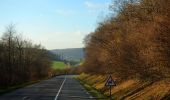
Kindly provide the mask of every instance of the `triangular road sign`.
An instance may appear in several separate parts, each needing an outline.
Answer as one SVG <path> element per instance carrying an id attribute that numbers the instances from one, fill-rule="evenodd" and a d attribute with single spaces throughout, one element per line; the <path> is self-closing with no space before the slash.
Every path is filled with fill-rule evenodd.
<path id="1" fill-rule="evenodd" d="M 105 84 L 105 86 L 116 86 L 116 84 L 111 75 L 110 75 L 107 80 Z"/>

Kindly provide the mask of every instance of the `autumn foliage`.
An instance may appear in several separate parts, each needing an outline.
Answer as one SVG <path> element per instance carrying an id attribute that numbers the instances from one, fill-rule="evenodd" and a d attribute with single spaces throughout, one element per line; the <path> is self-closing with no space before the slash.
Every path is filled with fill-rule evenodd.
<path id="1" fill-rule="evenodd" d="M 170 77 L 170 0 L 128 0 L 130 1 L 124 0 L 118 1 L 119 6 L 116 10 L 117 12 L 116 16 L 113 14 L 105 20 L 100 23 L 94 32 L 90 33 L 85 39 L 85 61 L 83 65 L 83 72 L 104 74 L 113 73 L 120 77 L 125 78 L 137 76 L 143 78 L 158 79 L 164 77 Z M 111 11 L 115 12 L 114 4 L 110 6 Z"/>
<path id="2" fill-rule="evenodd" d="M 13 25 L 9 25 L 1 38 L 0 43 L 0 88 L 3 88 L 16 85 L 41 79 L 49 76 L 51 72 L 51 62 L 48 55 L 48 51 L 46 50 L 40 45 L 33 44 L 30 40 L 26 39 L 25 39 L 20 35 L 16 35 L 19 33 L 15 30 L 15 26 Z"/>

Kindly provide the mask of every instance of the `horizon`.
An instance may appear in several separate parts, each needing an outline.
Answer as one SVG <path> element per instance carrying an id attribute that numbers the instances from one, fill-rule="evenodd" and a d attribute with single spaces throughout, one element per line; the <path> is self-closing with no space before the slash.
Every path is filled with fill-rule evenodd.
<path id="1" fill-rule="evenodd" d="M 71 49 L 83 49 L 85 47 L 76 47 L 78 48 L 74 47 L 76 48 L 67 48 L 55 49 L 47 49 L 51 51 L 52 50 L 58 50 Z"/>

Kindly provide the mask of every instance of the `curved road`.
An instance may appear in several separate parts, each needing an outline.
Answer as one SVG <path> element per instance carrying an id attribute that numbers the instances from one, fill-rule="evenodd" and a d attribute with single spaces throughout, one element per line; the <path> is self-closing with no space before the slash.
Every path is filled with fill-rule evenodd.
<path id="1" fill-rule="evenodd" d="M 81 86 L 79 82 L 77 82 L 74 78 L 73 80 L 73 76 L 69 75 L 65 76 L 64 75 L 62 76 L 58 76 L 51 79 L 47 80 L 31 85 L 24 88 L 19 89 L 14 91 L 10 93 L 5 94 L 1 96 L 0 95 L 0 100 L 90 100 L 88 99 L 93 100 L 95 99 Z"/>

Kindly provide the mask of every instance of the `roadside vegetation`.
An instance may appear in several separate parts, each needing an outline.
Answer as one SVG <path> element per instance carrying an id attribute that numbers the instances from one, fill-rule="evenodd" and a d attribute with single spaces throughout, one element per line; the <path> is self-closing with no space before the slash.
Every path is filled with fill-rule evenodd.
<path id="1" fill-rule="evenodd" d="M 98 90 L 103 94 L 108 95 L 109 89 L 104 86 L 108 74 L 111 74 L 117 82 L 117 86 L 112 88 L 112 94 L 113 98 L 120 99 L 142 99 L 147 100 L 162 99 L 166 99 L 170 98 L 170 90 L 169 86 L 170 80 L 170 21 L 170 0 L 115 0 L 110 6 L 110 10 L 114 13 L 110 15 L 101 22 L 99 24 L 95 31 L 91 33 L 86 37 L 84 41 L 85 45 L 85 61 L 78 70 L 87 74 L 80 75 L 79 79 Z M 116 10 L 116 16 L 115 12 Z"/>
<path id="2" fill-rule="evenodd" d="M 38 44 L 33 44 L 30 40 L 24 39 L 21 34 L 19 34 L 15 28 L 15 25 L 12 24 L 7 27 L 6 26 L 6 30 L 3 34 L 0 40 L 0 71 L 1 69 L 0 76 L 0 92 L 11 90 L 11 88 L 17 88 L 27 83 L 31 83 L 45 78 L 51 77 L 52 72 L 51 65 L 52 64 L 48 54 L 48 51 L 42 46 Z"/>
<path id="3" fill-rule="evenodd" d="M 83 85 L 86 90 L 94 97 L 97 99 L 100 99 L 109 100 L 108 96 L 104 94 L 98 89 L 93 86 L 91 85 L 93 84 L 88 83 L 91 81 L 88 81 L 84 78 L 89 78 L 86 76 L 88 75 L 83 73 L 77 77 L 74 78 L 79 81 L 81 85 Z"/>
<path id="4" fill-rule="evenodd" d="M 118 100 L 132 100 L 136 99 L 143 100 L 156 100 L 154 99 L 161 100 L 168 100 L 170 96 L 170 78 L 163 79 L 158 81 L 153 81 L 155 82 L 148 80 L 142 80 L 138 78 L 133 78 L 125 80 L 121 82 L 118 81 L 117 77 L 114 77 L 116 75 L 112 75 L 114 79 L 116 79 L 117 83 L 116 82 L 117 86 L 113 87 L 112 88 L 112 98 Z M 95 97 L 100 98 L 109 98 L 109 87 L 105 87 L 105 83 L 108 77 L 108 75 L 102 75 L 86 74 L 82 74 L 77 77 L 77 78 L 80 82 L 80 83 L 84 85 L 87 90 Z"/>

